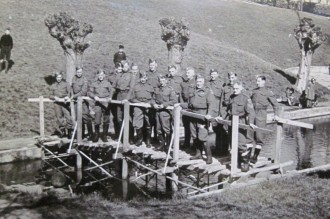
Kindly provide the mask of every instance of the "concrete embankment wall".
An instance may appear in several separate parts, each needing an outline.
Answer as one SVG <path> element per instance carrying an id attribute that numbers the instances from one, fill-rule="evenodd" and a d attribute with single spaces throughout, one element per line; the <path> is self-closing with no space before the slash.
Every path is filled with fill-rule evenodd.
<path id="1" fill-rule="evenodd" d="M 0 164 L 13 162 L 16 161 L 27 160 L 36 159 L 40 159 L 42 155 L 41 149 L 35 145 L 35 140 L 32 138 L 19 138 L 17 139 L 12 139 L 8 140 L 0 141 Z"/>

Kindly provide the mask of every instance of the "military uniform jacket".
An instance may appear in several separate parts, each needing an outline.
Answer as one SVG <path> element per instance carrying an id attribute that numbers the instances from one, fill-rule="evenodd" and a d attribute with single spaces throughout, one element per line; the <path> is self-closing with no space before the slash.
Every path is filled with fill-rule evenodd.
<path id="1" fill-rule="evenodd" d="M 146 73 L 148 77 L 148 82 L 146 83 L 148 83 L 155 89 L 157 89 L 160 85 L 159 81 L 159 77 L 162 75 L 160 74 L 156 71 L 152 72 L 151 71 L 147 71 Z"/>
<path id="2" fill-rule="evenodd" d="M 226 113 L 227 107 L 229 103 L 230 98 L 233 93 L 233 85 L 232 85 L 228 83 L 224 84 L 221 92 L 220 101 L 220 107 L 219 105 L 220 116 L 224 117 Z"/>
<path id="3" fill-rule="evenodd" d="M 176 95 L 173 88 L 168 86 L 164 87 L 160 87 L 155 90 L 154 97 L 152 101 L 152 104 L 163 104 L 164 107 L 171 106 L 169 105 L 173 106 L 177 101 Z"/>
<path id="4" fill-rule="evenodd" d="M 75 98 L 79 97 L 80 96 L 85 96 L 87 95 L 88 87 L 87 83 L 88 83 L 86 78 L 82 76 L 80 78 L 76 76 L 74 76 L 72 82 L 72 97 Z"/>
<path id="5" fill-rule="evenodd" d="M 306 98 L 309 100 L 315 100 L 315 93 L 314 84 L 309 83 L 305 90 Z"/>
<path id="6" fill-rule="evenodd" d="M 117 79 L 118 73 L 114 72 L 111 72 L 110 74 L 106 76 L 106 78 L 110 83 L 113 87 L 114 86 Z"/>
<path id="7" fill-rule="evenodd" d="M 134 82 L 132 78 L 132 76 L 130 72 L 125 72 L 127 73 L 121 73 L 117 75 L 114 87 L 120 91 L 129 91 L 131 89 L 132 85 Z"/>
<path id="8" fill-rule="evenodd" d="M 185 81 L 185 78 L 181 84 L 181 90 L 182 92 L 181 97 L 182 97 L 180 101 L 181 102 L 187 102 L 189 101 L 189 97 L 192 95 L 195 90 L 196 84 L 195 86 L 196 81 L 195 79 L 191 79 L 191 80 L 186 79 Z"/>
<path id="9" fill-rule="evenodd" d="M 273 93 L 269 90 L 264 87 L 261 88 L 258 88 L 254 89 L 251 97 L 252 101 L 255 111 L 266 110 L 269 104 L 271 104 L 274 109 L 276 115 L 278 108 L 278 103 Z"/>
<path id="10" fill-rule="evenodd" d="M 255 115 L 255 114 L 252 102 L 250 98 L 246 95 L 242 93 L 241 93 L 237 95 L 232 94 L 229 100 L 228 106 L 227 109 L 227 114 L 224 118 L 229 118 L 233 115 L 239 116 L 240 118 L 240 122 L 245 121 L 246 123 L 247 124 L 254 123 Z"/>
<path id="11" fill-rule="evenodd" d="M 130 100 L 133 103 L 143 102 L 146 103 L 150 103 L 153 97 L 154 91 L 154 89 L 150 84 L 146 83 L 142 83 L 140 82 L 136 84 L 132 90 L 132 92 Z"/>
<path id="12" fill-rule="evenodd" d="M 92 98 L 96 98 L 94 97 L 96 96 L 100 98 L 111 98 L 112 96 L 113 90 L 112 90 L 113 88 L 110 83 L 109 81 L 105 80 L 99 81 L 101 80 L 97 80 L 90 85 L 88 93 L 88 96 Z"/>
<path id="13" fill-rule="evenodd" d="M 216 117 L 220 114 L 220 103 L 223 86 L 223 83 L 218 79 L 214 80 L 210 80 L 207 85 L 212 91 L 214 96 L 214 101 L 215 101 L 213 105 L 212 111 L 213 112 L 209 114 Z"/>
<path id="14" fill-rule="evenodd" d="M 189 98 L 189 103 L 191 104 L 192 108 L 193 111 L 201 113 L 206 115 L 207 114 L 211 113 L 210 110 L 212 107 L 214 103 L 214 96 L 211 90 L 207 87 L 202 87 L 204 88 L 196 89 L 193 93 Z"/>
<path id="15" fill-rule="evenodd" d="M 177 95 L 181 95 L 181 83 L 183 82 L 183 78 L 180 76 L 178 76 L 176 75 L 172 77 L 172 76 L 167 75 L 168 85 L 168 86 L 172 87 Z"/>
<path id="16" fill-rule="evenodd" d="M 65 98 L 63 97 L 69 96 L 70 92 L 70 84 L 63 80 L 60 82 L 55 82 L 50 88 L 51 93 L 50 98 L 53 99 L 56 97 L 54 96 L 61 98 Z"/>

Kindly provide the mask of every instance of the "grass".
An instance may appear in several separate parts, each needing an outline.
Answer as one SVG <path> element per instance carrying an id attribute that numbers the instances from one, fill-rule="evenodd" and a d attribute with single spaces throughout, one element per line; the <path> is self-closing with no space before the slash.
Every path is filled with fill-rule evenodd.
<path id="1" fill-rule="evenodd" d="M 25 208 L 32 209 L 40 214 L 44 218 L 330 218 L 330 210 L 329 204 L 330 181 L 326 178 L 320 178 L 316 175 L 308 176 L 302 175 L 289 178 L 284 178 L 266 182 L 258 185 L 234 190 L 227 190 L 219 195 L 193 200 L 184 200 L 180 199 L 163 201 L 152 199 L 147 200 L 141 198 L 125 202 L 118 200 L 106 200 L 96 193 L 91 195 L 65 199 L 60 199 L 53 195 L 40 196 L 24 194 L 17 196 L 15 201 L 23 205 Z M 10 215 L 10 211 L 3 209 L 8 215 Z M 8 200 L 10 198 L 7 193 Z"/>
<path id="2" fill-rule="evenodd" d="M 87 49 L 84 55 L 84 68 L 89 78 L 93 78 L 97 68 L 103 68 L 107 71 L 113 70 L 112 56 L 116 51 L 119 44 L 124 43 L 129 60 L 139 64 L 142 70 L 147 70 L 147 61 L 150 57 L 158 59 L 160 71 L 165 72 L 167 64 L 167 52 L 165 43 L 159 38 L 161 32 L 158 20 L 163 17 L 173 16 L 178 19 L 184 17 L 190 24 L 191 38 L 185 51 L 183 67 L 192 66 L 196 68 L 198 73 L 206 74 L 212 68 L 218 68 L 221 73 L 221 78 L 225 80 L 227 71 L 236 71 L 244 82 L 247 89 L 255 87 L 255 75 L 264 74 L 268 77 L 270 89 L 279 96 L 290 83 L 288 79 L 273 70 L 295 66 L 299 65 L 299 50 L 294 38 L 289 36 L 298 22 L 296 15 L 293 11 L 271 7 L 263 7 L 243 3 L 239 1 L 221 1 L 211 0 L 203 1 L 191 0 L 169 1 L 143 0 L 139 1 L 131 0 L 97 0 L 93 1 L 83 0 L 66 1 L 36 0 L 27 1 L 9 0 L 3 0 L 0 18 L 0 30 L 10 25 L 14 42 L 14 48 L 12 52 L 12 57 L 14 64 L 8 74 L 1 73 L 0 91 L 0 99 L 2 103 L 0 109 L 0 137 L 5 138 L 36 135 L 32 130 L 38 130 L 38 107 L 36 103 L 28 103 L 26 98 L 49 94 L 47 81 L 55 70 L 65 70 L 65 58 L 58 42 L 49 35 L 46 27 L 43 23 L 46 15 L 66 11 L 81 22 L 87 22 L 93 25 L 95 31 L 86 38 L 92 42 L 91 47 Z M 328 41 L 316 51 L 313 61 L 313 65 L 328 65 L 330 58 L 330 47 Z M 55 124 L 54 113 L 51 104 L 46 104 L 46 128 L 48 133 L 52 132 Z M 323 17 L 302 13 L 302 16 L 307 16 L 313 18 L 316 25 L 321 26 L 326 33 L 330 32 L 329 21 Z M 330 99 L 328 90 L 319 86 L 318 91 L 324 99 Z"/>

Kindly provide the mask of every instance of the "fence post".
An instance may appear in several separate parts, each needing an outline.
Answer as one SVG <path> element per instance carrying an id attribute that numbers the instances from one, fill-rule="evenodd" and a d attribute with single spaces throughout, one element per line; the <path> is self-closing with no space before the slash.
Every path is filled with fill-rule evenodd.
<path id="1" fill-rule="evenodd" d="M 41 137 L 45 137 L 45 133 L 44 118 L 44 100 L 43 96 L 40 96 L 39 99 L 39 121 L 40 135 Z"/>
<path id="2" fill-rule="evenodd" d="M 125 150 L 128 146 L 129 138 L 129 129 L 130 113 L 130 105 L 128 101 L 126 100 L 122 101 L 124 102 L 124 125 L 123 142 L 123 148 L 124 152 Z"/>
<path id="3" fill-rule="evenodd" d="M 274 157 L 274 163 L 279 165 L 280 161 L 281 148 L 283 136 L 283 124 L 278 122 L 277 121 L 276 136 L 276 140 L 275 149 L 274 153 L 275 153 L 273 157 Z M 278 111 L 278 117 L 281 118 L 283 117 L 284 111 L 283 107 L 280 107 Z"/>
<path id="4" fill-rule="evenodd" d="M 231 145 L 231 177 L 233 177 L 238 171 L 237 165 L 238 163 L 238 137 L 239 121 L 239 117 L 235 115 L 233 115 L 232 120 L 232 128 Z"/>
<path id="5" fill-rule="evenodd" d="M 82 104 L 83 100 L 82 97 L 78 97 L 77 102 L 77 113 L 76 117 L 77 127 L 77 140 L 78 144 L 80 144 L 82 140 L 82 137 L 84 133 L 82 133 L 82 124 L 83 126 L 82 119 Z M 74 107 L 74 104 L 73 105 Z"/>

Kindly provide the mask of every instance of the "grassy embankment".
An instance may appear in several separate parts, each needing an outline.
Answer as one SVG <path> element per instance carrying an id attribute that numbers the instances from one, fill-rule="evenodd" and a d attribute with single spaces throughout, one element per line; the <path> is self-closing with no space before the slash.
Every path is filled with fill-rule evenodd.
<path id="1" fill-rule="evenodd" d="M 292 178 L 280 179 L 260 184 L 255 186 L 242 189 L 228 190 L 218 195 L 200 199 L 192 200 L 184 200 L 180 199 L 164 201 L 156 200 L 135 199 L 128 202 L 113 199 L 109 201 L 96 194 L 66 199 L 60 199 L 53 195 L 46 195 L 42 196 L 25 194 L 19 194 L 21 195 L 6 193 L 2 196 L 21 204 L 19 207 L 9 206 L 0 211 L 0 216 L 7 216 L 14 215 L 17 209 L 29 209 L 39 214 L 44 218 L 236 218 L 330 218 L 330 211 L 329 202 L 330 182 L 328 178 L 321 179 L 315 175 L 313 176 L 297 176 Z M 29 211 L 25 210 L 21 215 L 22 216 Z M 329 178 L 329 171 L 327 175 Z"/>
<path id="2" fill-rule="evenodd" d="M 130 60 L 139 64 L 143 70 L 147 69 L 147 61 L 151 56 L 159 61 L 159 67 L 160 71 L 166 71 L 167 53 L 165 44 L 160 38 L 160 27 L 157 21 L 163 17 L 173 16 L 177 18 L 185 17 L 189 21 L 191 30 L 191 38 L 185 51 L 185 56 L 183 66 L 192 66 L 196 68 L 198 73 L 207 74 L 210 68 L 218 68 L 222 73 L 221 78 L 225 80 L 227 71 L 236 71 L 244 82 L 247 89 L 255 88 L 255 74 L 265 74 L 269 81 L 268 86 L 279 96 L 291 82 L 273 70 L 295 66 L 299 65 L 299 50 L 294 38 L 289 36 L 298 21 L 294 12 L 289 10 L 247 4 L 237 1 L 190 1 L 186 0 L 174 1 L 137 1 L 131 0 L 121 1 L 117 0 L 77 1 L 33 1 L 3 0 L 0 18 L 0 30 L 10 25 L 14 42 L 14 48 L 12 52 L 12 58 L 15 63 L 8 74 L 1 73 L 0 112 L 0 134 L 2 138 L 36 135 L 31 130 L 38 130 L 38 109 L 36 103 L 28 103 L 26 98 L 49 94 L 46 80 L 53 74 L 54 70 L 64 70 L 64 56 L 58 42 L 50 36 L 43 22 L 45 17 L 50 14 L 66 11 L 82 22 L 93 23 L 94 31 L 88 38 L 92 43 L 91 47 L 86 50 L 84 58 L 84 66 L 89 78 L 93 77 L 96 69 L 101 67 L 109 71 L 113 69 L 112 56 L 117 49 L 118 44 L 123 43 Z M 328 41 L 316 51 L 313 61 L 313 65 L 327 65 L 330 59 L 330 47 Z M 52 132 L 55 120 L 51 104 L 46 104 L 46 127 L 48 133 Z M 329 21 L 325 18 L 303 13 L 301 15 L 313 18 L 316 24 L 322 27 L 325 32 L 330 32 Z M 330 99 L 328 90 L 318 86 L 318 92 L 326 99 Z"/>

